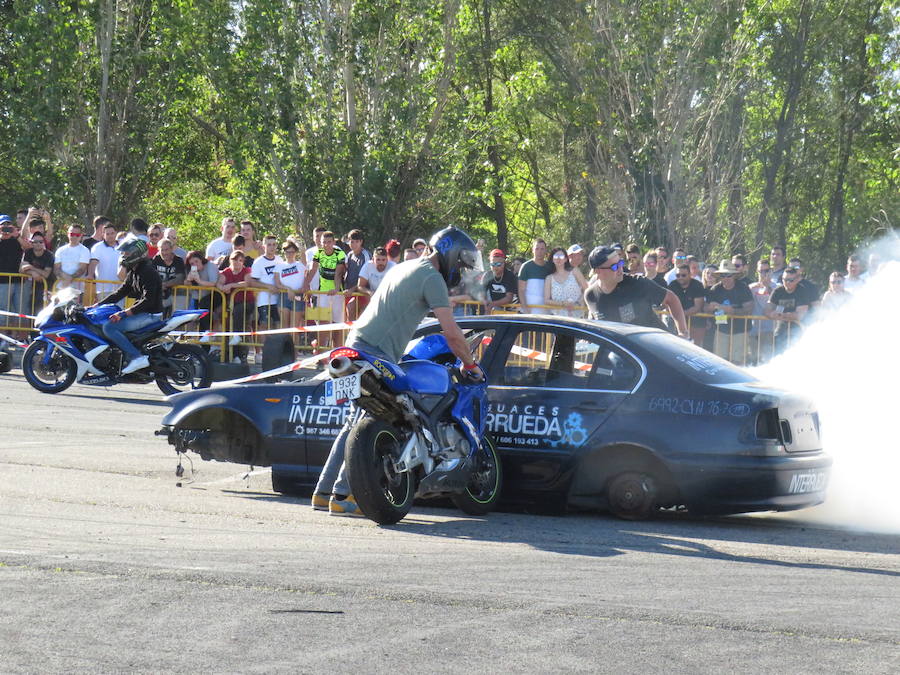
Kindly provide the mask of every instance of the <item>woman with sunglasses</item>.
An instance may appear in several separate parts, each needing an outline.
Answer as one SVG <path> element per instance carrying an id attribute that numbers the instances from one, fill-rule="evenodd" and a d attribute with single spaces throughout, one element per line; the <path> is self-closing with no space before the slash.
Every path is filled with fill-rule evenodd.
<path id="1" fill-rule="evenodd" d="M 688 331 L 682 306 L 675 294 L 644 277 L 624 273 L 625 261 L 620 259 L 619 251 L 610 247 L 598 246 L 590 254 L 589 263 L 595 275 L 594 281 L 586 290 L 584 297 L 592 319 L 635 324 L 666 330 L 664 325 L 653 309 L 654 305 L 661 305 L 666 308 L 674 319 L 679 336 L 688 339 Z"/>
<path id="2" fill-rule="evenodd" d="M 550 258 L 554 266 L 554 271 L 544 279 L 544 305 L 561 308 L 549 310 L 551 314 L 561 316 L 578 317 L 583 316 L 582 302 L 583 294 L 587 287 L 587 283 L 579 270 L 573 268 L 569 261 L 567 252 L 561 246 L 552 249 Z"/>

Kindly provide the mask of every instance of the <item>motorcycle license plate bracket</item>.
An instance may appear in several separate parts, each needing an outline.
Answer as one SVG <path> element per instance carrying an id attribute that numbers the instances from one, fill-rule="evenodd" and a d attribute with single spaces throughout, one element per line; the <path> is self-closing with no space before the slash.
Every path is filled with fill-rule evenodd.
<path id="1" fill-rule="evenodd" d="M 338 405 L 343 403 L 348 400 L 354 400 L 360 397 L 361 393 L 361 372 L 352 374 L 325 381 L 324 397 L 326 405 Z"/>

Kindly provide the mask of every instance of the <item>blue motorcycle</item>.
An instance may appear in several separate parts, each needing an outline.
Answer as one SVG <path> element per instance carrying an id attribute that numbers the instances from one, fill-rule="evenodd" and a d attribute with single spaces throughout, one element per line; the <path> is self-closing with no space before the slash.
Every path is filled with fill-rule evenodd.
<path id="1" fill-rule="evenodd" d="M 48 305 L 40 311 L 34 322 L 39 333 L 24 352 L 22 366 L 25 377 L 31 386 L 44 393 L 59 393 L 76 383 L 105 386 L 123 382 L 146 383 L 154 381 L 163 393 L 172 394 L 191 389 L 207 387 L 211 384 L 211 369 L 206 352 L 199 346 L 180 343 L 168 333 L 185 324 L 196 321 L 207 314 L 206 310 L 178 310 L 169 318 L 147 326 L 138 333 L 129 336 L 134 345 L 149 358 L 149 367 L 124 375 L 120 374 L 125 361 L 121 350 L 104 336 L 102 328 L 112 314 L 121 309 L 116 305 L 102 305 L 85 309 L 78 302 L 81 292 L 70 287 L 54 295 Z"/>
<path id="2" fill-rule="evenodd" d="M 438 334 L 422 338 L 397 364 L 345 346 L 331 352 L 328 368 L 330 379 L 325 382 L 325 401 L 334 404 L 350 399 L 358 409 L 358 415 L 347 439 L 345 457 L 349 481 L 358 505 L 367 518 L 381 524 L 397 523 L 408 513 L 415 498 L 449 497 L 458 508 L 469 515 L 484 515 L 493 509 L 500 496 L 502 485 L 502 465 L 492 440 L 484 434 L 487 411 L 487 384 L 483 381 L 475 382 L 462 373 L 444 337 Z"/>

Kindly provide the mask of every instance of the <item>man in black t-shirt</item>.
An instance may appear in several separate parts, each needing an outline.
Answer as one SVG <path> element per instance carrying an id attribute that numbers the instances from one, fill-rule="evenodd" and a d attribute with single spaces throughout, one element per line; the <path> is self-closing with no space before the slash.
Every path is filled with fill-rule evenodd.
<path id="1" fill-rule="evenodd" d="M 697 328 L 701 327 L 705 330 L 705 321 L 698 322 L 696 328 L 690 318 L 704 309 L 705 291 L 701 283 L 691 277 L 690 266 L 683 263 L 676 268 L 676 278 L 668 285 L 668 289 L 677 297 L 681 304 L 693 339 L 695 334 L 702 340 L 702 333 L 697 332 Z"/>
<path id="2" fill-rule="evenodd" d="M 161 239 L 159 247 L 159 252 L 152 260 L 162 283 L 163 316 L 168 317 L 172 312 L 173 307 L 172 288 L 184 283 L 186 271 L 183 259 L 174 254 L 174 245 L 169 239 Z"/>
<path id="3" fill-rule="evenodd" d="M 807 278 L 805 272 L 805 268 L 802 262 L 799 258 L 793 257 L 789 263 L 789 267 L 797 269 L 799 274 L 800 279 L 798 283 L 798 289 L 805 294 L 809 303 L 809 310 L 802 321 L 803 325 L 808 325 L 815 320 L 817 310 L 821 303 L 822 294 L 818 286 Z"/>
<path id="4" fill-rule="evenodd" d="M 590 254 L 589 263 L 594 272 L 595 279 L 585 292 L 584 297 L 592 319 L 614 321 L 665 329 L 662 322 L 653 310 L 654 305 L 662 305 L 667 308 L 675 320 L 679 336 L 687 338 L 688 332 L 681 304 L 673 293 L 641 276 L 635 276 L 624 273 L 625 262 L 621 260 L 619 251 L 610 247 L 598 246 Z"/>
<path id="5" fill-rule="evenodd" d="M 810 300 L 799 284 L 801 277 L 797 268 L 789 267 L 783 271 L 782 282 L 772 293 L 766 306 L 766 316 L 771 319 L 776 320 L 775 337 L 775 350 L 778 354 L 798 338 L 801 333 L 802 322 L 809 310 Z"/>
<path id="6" fill-rule="evenodd" d="M 25 282 L 24 300 L 22 309 L 23 313 L 32 315 L 37 313 L 43 306 L 44 292 L 50 289 L 53 283 L 54 255 L 46 250 L 44 235 L 38 232 L 31 237 L 32 248 L 24 252 L 19 272 L 29 277 Z"/>
<path id="7" fill-rule="evenodd" d="M 736 282 L 740 272 L 730 260 L 722 260 L 719 267 L 714 273 L 718 281 L 708 292 L 706 298 L 705 311 L 715 314 L 716 333 L 715 337 L 714 350 L 717 355 L 740 365 L 746 364 L 747 356 L 746 345 L 747 319 L 734 319 L 734 315 L 743 316 L 752 314 L 753 304 L 753 297 L 748 287 L 744 284 Z"/>
<path id="8" fill-rule="evenodd" d="M 506 257 L 504 251 L 495 248 L 490 254 L 490 269 L 485 275 L 483 282 L 485 294 L 485 314 L 491 314 L 493 310 L 517 301 L 516 296 L 518 281 L 516 275 L 506 267 Z"/>

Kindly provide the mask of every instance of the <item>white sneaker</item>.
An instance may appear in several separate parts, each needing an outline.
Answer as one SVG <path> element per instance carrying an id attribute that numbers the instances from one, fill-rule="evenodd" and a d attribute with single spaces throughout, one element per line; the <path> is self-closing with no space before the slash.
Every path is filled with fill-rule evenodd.
<path id="1" fill-rule="evenodd" d="M 229 341 L 230 346 L 231 345 L 235 345 L 240 344 L 241 340 L 239 336 L 232 336 Z"/>
<path id="2" fill-rule="evenodd" d="M 145 368 L 149 366 L 149 356 L 143 355 L 130 360 L 122 369 L 122 374 L 128 374 L 140 369 Z"/>

